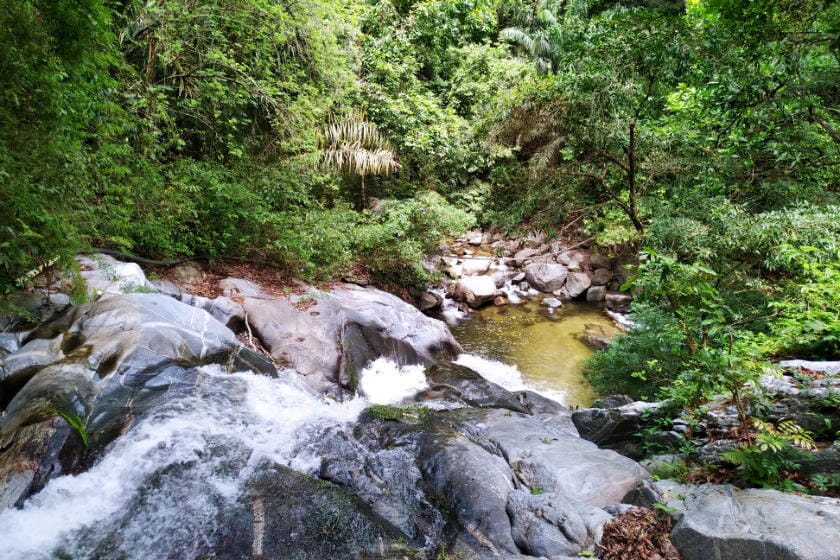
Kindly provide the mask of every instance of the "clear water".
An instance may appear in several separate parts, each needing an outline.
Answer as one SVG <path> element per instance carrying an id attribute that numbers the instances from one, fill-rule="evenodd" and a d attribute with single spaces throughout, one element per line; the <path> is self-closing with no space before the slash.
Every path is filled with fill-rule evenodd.
<path id="1" fill-rule="evenodd" d="M 489 306 L 473 312 L 450 327 L 466 353 L 481 358 L 483 362 L 466 363 L 469 357 L 459 360 L 491 380 L 495 374 L 511 380 L 517 372 L 503 369 L 515 366 L 525 384 L 538 390 L 568 406 L 588 406 L 595 400 L 595 394 L 582 376 L 582 363 L 593 351 L 580 340 L 588 327 L 600 330 L 607 335 L 615 335 L 617 330 L 613 322 L 597 307 L 581 303 L 570 302 L 552 312 L 539 304 L 539 298 L 531 298 L 523 304 L 498 307 Z"/>

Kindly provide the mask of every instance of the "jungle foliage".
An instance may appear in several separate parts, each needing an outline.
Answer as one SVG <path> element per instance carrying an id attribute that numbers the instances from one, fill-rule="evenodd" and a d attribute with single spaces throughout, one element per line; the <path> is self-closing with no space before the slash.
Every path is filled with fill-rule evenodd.
<path id="1" fill-rule="evenodd" d="M 441 239 L 476 223 L 512 229 L 555 229 L 575 218 L 603 250 L 637 251 L 643 256 L 635 278 L 638 328 L 589 363 L 590 376 L 598 389 L 654 398 L 664 394 L 692 402 L 755 377 L 768 357 L 796 355 L 837 359 L 840 345 L 840 208 L 840 3 L 829 0 L 282 0 L 3 0 L 0 16 L 0 293 L 25 284 L 27 272 L 52 262 L 67 262 L 75 250 L 93 246 L 122 249 L 149 257 L 243 258 L 279 267 L 306 278 L 333 278 L 359 265 L 384 282 L 418 285 L 428 279 L 419 259 Z"/>

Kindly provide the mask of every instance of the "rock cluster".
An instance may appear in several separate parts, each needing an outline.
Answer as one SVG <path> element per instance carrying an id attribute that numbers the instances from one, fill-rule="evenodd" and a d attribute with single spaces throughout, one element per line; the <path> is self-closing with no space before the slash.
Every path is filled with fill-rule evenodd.
<path id="1" fill-rule="evenodd" d="M 547 242 L 544 235 L 537 234 L 516 240 L 505 239 L 501 234 L 474 232 L 445 248 L 451 255 L 440 258 L 438 265 L 452 280 L 449 291 L 452 298 L 475 309 L 490 302 L 505 306 L 512 298 L 508 296 L 513 291 L 514 299 L 542 293 L 560 302 L 575 299 L 603 305 L 613 311 L 624 313 L 628 311 L 631 295 L 618 290 L 629 276 L 626 267 L 633 262 L 615 256 L 611 257 L 584 248 L 569 248 L 559 241 Z"/>
<path id="2" fill-rule="evenodd" d="M 158 293 L 114 293 L 126 289 L 113 274 L 95 302 L 71 307 L 66 300 L 37 296 L 26 301 L 45 318 L 37 328 L 4 317 L 6 329 L 0 341 L 0 517 L 14 520 L 15 509 L 28 502 L 28 512 L 57 496 L 50 483 L 69 473 L 81 477 L 104 467 L 111 456 L 134 444 L 142 452 L 100 484 L 122 502 L 92 526 L 79 522 L 62 533 L 63 548 L 38 550 L 36 554 L 112 559 L 136 556 L 191 558 L 379 558 L 432 557 L 442 550 L 463 559 L 539 557 L 560 560 L 597 552 L 604 525 L 633 506 L 650 507 L 660 501 L 675 519 L 671 540 L 684 558 L 813 560 L 840 559 L 840 500 L 763 490 L 738 490 L 726 485 L 680 485 L 673 481 L 651 482 L 648 470 L 632 459 L 639 451 L 635 433 L 651 425 L 648 414 L 659 406 L 619 398 L 605 399 L 596 408 L 573 411 L 530 391 L 511 392 L 448 360 L 460 351 L 445 326 L 394 297 L 374 289 L 344 285 L 285 298 L 271 297 L 255 284 L 235 279 L 223 280 L 226 296 L 207 300 L 163 285 Z M 332 418 L 354 407 L 353 378 L 371 360 L 384 355 L 402 364 L 425 364 L 426 388 L 399 407 L 372 406 L 341 421 Z M 280 411 L 268 408 L 257 390 L 267 383 L 280 384 L 280 393 L 322 409 L 328 422 L 317 427 L 313 413 L 287 400 Z M 258 337 L 275 362 L 288 366 L 278 373 L 270 361 L 240 344 L 234 329 Z M 708 432 L 728 426 L 730 412 L 723 402 L 707 416 Z M 279 451 L 274 447 L 287 422 L 296 422 L 302 434 L 285 434 L 294 445 Z M 838 464 L 836 445 L 813 462 L 814 473 Z M 284 420 L 249 438 L 263 417 L 280 414 Z M 23 557 L 4 540 L 0 558 Z M 828 399 L 836 379 L 831 372 L 821 379 Z M 800 398 L 797 387 L 780 382 L 788 398 Z M 807 414 L 790 403 L 778 415 Z M 688 431 L 675 420 L 672 431 L 681 437 Z M 226 374 L 246 370 L 259 374 Z"/>

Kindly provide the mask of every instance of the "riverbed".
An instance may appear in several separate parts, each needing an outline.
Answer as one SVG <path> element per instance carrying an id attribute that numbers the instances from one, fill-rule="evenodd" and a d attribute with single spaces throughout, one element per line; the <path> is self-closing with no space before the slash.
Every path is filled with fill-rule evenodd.
<path id="1" fill-rule="evenodd" d="M 610 337 L 619 331 L 599 307 L 571 301 L 552 311 L 539 303 L 539 298 L 532 298 L 522 303 L 498 307 L 490 306 L 474 311 L 450 327 L 466 354 L 499 363 L 499 369 L 512 365 L 519 371 L 526 386 L 532 387 L 571 407 L 591 405 L 596 396 L 582 375 L 583 361 L 592 354 L 592 350 L 580 340 L 589 327 Z M 482 364 L 485 370 L 492 364 Z"/>

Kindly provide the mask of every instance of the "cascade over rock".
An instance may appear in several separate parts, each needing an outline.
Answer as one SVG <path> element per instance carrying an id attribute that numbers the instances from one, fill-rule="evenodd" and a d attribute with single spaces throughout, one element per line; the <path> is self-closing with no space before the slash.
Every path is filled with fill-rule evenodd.
<path id="1" fill-rule="evenodd" d="M 322 393 L 340 394 L 342 390 L 354 390 L 360 372 L 368 363 L 381 356 L 391 358 L 399 364 L 428 364 L 439 358 L 453 358 L 462 350 L 443 322 L 425 316 L 412 306 L 392 295 L 377 289 L 349 284 L 339 284 L 327 292 L 312 291 L 294 301 L 266 296 L 244 298 L 243 305 L 251 328 L 276 361 L 287 364 L 305 378 L 308 385 Z"/>
<path id="2" fill-rule="evenodd" d="M 686 559 L 773 558 L 796 560 L 837 559 L 840 500 L 714 485 L 682 486 L 665 480 L 651 485 L 648 472 L 637 462 L 593 442 L 632 454 L 634 433 L 644 425 L 643 409 L 657 406 L 621 398 L 607 400 L 605 409 L 570 410 L 530 390 L 508 391 L 467 367 L 446 361 L 460 350 L 446 327 L 391 295 L 369 288 L 345 285 L 286 298 L 273 297 L 260 287 L 232 279 L 226 285 L 230 297 L 207 299 L 170 289 L 171 294 L 106 294 L 96 302 L 45 315 L 50 318 L 36 328 L 11 332 L 0 341 L 0 560 L 58 556 L 120 560 L 127 558 L 365 558 L 432 557 L 443 548 L 459 558 L 571 558 L 596 549 L 606 522 L 636 502 L 649 507 L 657 499 L 675 509 L 672 541 Z M 359 379 L 363 388 L 376 380 L 406 389 L 394 399 L 405 407 L 379 406 L 346 390 Z M 269 360 L 240 344 L 233 332 L 204 309 L 259 336 L 275 360 L 291 366 L 278 374 Z M 819 473 L 837 457 L 836 447 L 815 455 L 808 467 Z M 396 378 L 390 379 L 368 363 L 389 356 Z"/>
<path id="3" fill-rule="evenodd" d="M 4 490 L 0 509 L 12 505 L 32 490 L 34 484 L 42 485 L 52 477 L 72 469 L 80 460 L 91 461 L 138 418 L 163 403 L 191 393 L 199 375 L 197 367 L 210 363 L 222 364 L 233 370 L 251 370 L 274 374 L 274 367 L 262 357 L 241 345 L 230 331 L 204 311 L 181 303 L 167 296 L 143 293 L 111 296 L 91 304 L 75 307 L 66 314 L 32 331 L 25 337 L 23 347 L 5 358 L 0 383 L 5 408 L 0 419 L 0 438 L 9 438 L 18 433 L 18 441 L 32 459 L 24 470 L 7 462 L 8 455 L 0 455 L 0 472 L 14 478 L 16 491 Z M 66 423 L 50 421 L 58 415 L 84 420 L 88 442 L 85 450 L 80 444 L 79 434 L 68 429 Z M 55 459 L 59 453 L 63 454 L 61 462 Z"/>

